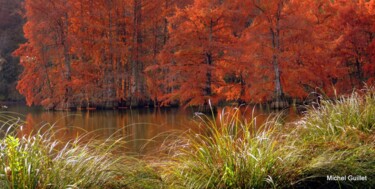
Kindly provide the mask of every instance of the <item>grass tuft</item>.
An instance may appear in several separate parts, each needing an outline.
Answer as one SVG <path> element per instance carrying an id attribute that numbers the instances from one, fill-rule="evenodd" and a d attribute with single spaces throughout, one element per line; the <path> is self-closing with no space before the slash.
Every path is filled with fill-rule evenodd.
<path id="1" fill-rule="evenodd" d="M 354 92 L 349 96 L 345 97 L 341 97 L 336 100 L 322 100 L 318 107 L 310 107 L 304 117 L 296 124 L 298 128 L 294 130 L 292 136 L 297 139 L 295 142 L 297 147 L 301 150 L 301 158 L 298 160 L 300 165 L 297 169 L 299 173 L 296 185 L 301 185 L 314 187 L 353 188 L 367 188 L 375 185 L 374 180 L 375 176 L 374 172 L 375 168 L 375 133 L 374 129 L 375 123 L 375 97 L 373 89 L 369 89 L 363 93 Z M 349 175 L 358 176 L 367 176 L 367 181 L 355 181 L 348 179 L 341 181 L 327 181 L 328 175 L 344 176 L 348 177 Z"/>
<path id="2" fill-rule="evenodd" d="M 161 180 L 156 175 L 155 171 L 149 167 L 141 160 L 125 155 L 123 150 L 124 142 L 122 138 L 116 139 L 113 137 L 106 140 L 83 139 L 84 136 L 73 139 L 67 142 L 62 142 L 56 139 L 57 131 L 53 131 L 53 126 L 47 129 L 43 128 L 34 134 L 26 136 L 20 136 L 22 125 L 17 122 L 9 124 L 3 125 L 7 128 L 4 138 L 0 139 L 0 188 L 8 189 L 27 188 L 35 189 L 54 188 L 60 189 L 64 188 L 126 188 L 146 188 L 157 184 L 161 185 Z M 142 183 L 137 181 L 142 179 Z"/>
<path id="3" fill-rule="evenodd" d="M 274 126 L 277 124 L 277 120 L 270 120 L 264 123 L 258 125 L 255 118 L 248 121 L 242 118 L 239 108 L 232 111 L 223 111 L 219 116 L 218 120 L 202 115 L 198 115 L 203 127 L 200 132 L 189 131 L 184 133 L 174 140 L 173 145 L 169 145 L 171 154 L 169 154 L 171 158 L 164 175 L 166 180 L 174 187 L 189 188 L 274 188 L 278 186 L 282 183 L 284 178 L 279 174 L 285 167 L 285 162 L 290 156 L 285 155 L 286 151 L 280 147 L 277 139 L 278 135 Z"/>
<path id="4" fill-rule="evenodd" d="M 336 136 L 344 133 L 348 131 L 353 129 L 368 133 L 372 133 L 375 126 L 375 101 L 374 92 L 370 91 L 361 96 L 358 92 L 354 92 L 348 97 L 340 97 L 336 100 L 322 100 L 321 104 L 316 108 L 313 107 L 308 109 L 307 113 L 302 120 L 305 122 L 305 126 L 311 128 L 313 132 L 317 135 Z"/>

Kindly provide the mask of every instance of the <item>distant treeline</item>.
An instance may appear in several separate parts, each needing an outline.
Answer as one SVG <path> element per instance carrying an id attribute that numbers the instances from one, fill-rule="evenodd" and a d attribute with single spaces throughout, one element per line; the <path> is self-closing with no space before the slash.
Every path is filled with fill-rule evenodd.
<path id="1" fill-rule="evenodd" d="M 23 35 L 22 27 L 24 23 L 21 13 L 22 7 L 21 2 L 24 0 L 0 0 L 0 101 L 21 100 L 23 98 L 16 89 L 17 80 L 19 75 L 22 71 L 22 68 L 19 64 L 19 58 L 11 55 L 13 51 L 17 49 L 19 44 L 25 42 Z"/>
<path id="2" fill-rule="evenodd" d="M 207 104 L 209 98 L 214 105 L 232 101 L 249 103 L 268 102 L 276 102 L 276 106 L 284 106 L 285 99 L 303 99 L 313 92 L 323 92 L 328 96 L 350 92 L 355 88 L 361 88 L 367 84 L 373 84 L 375 77 L 375 1 L 289 0 L 166 0 L 135 0 L 131 1 L 115 0 L 24 0 L 24 15 L 27 21 L 24 27 L 25 36 L 28 41 L 20 46 L 13 55 L 21 57 L 21 63 L 24 68 L 17 86 L 20 93 L 26 97 L 28 105 L 41 105 L 50 109 L 64 109 L 78 107 L 115 107 L 152 105 L 163 106 L 177 105 L 192 106 Z"/>

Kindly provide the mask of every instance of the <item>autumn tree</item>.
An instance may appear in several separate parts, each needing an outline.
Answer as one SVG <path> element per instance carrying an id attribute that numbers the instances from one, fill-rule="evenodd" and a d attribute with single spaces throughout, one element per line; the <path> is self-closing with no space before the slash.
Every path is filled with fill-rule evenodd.
<path id="1" fill-rule="evenodd" d="M 335 1 L 332 5 L 336 12 L 335 17 L 328 27 L 335 28 L 335 48 L 333 54 L 341 64 L 346 66 L 347 70 L 348 80 L 343 81 L 346 83 L 350 83 L 350 88 L 346 88 L 349 92 L 352 88 L 362 88 L 365 83 L 373 84 L 375 71 L 374 63 L 371 59 L 371 44 L 375 38 L 375 34 L 373 29 L 375 26 L 375 17 L 371 13 L 371 7 L 372 1 L 354 0 L 356 1 Z"/>
<path id="2" fill-rule="evenodd" d="M 33 104 L 41 104 L 50 107 L 63 106 L 69 104 L 69 99 L 71 95 L 71 89 L 69 85 L 71 77 L 69 46 L 67 14 L 66 11 L 68 9 L 66 0 L 56 1 L 36 0 L 38 1 L 25 1 L 26 16 L 28 20 L 24 27 L 25 36 L 29 41 L 19 48 L 15 54 L 21 57 L 21 64 L 28 68 L 24 70 L 17 87 L 21 93 L 26 96 L 26 99 L 29 105 Z M 52 95 L 53 92 L 58 95 Z M 52 76 L 55 80 L 51 80 Z"/>
<path id="3" fill-rule="evenodd" d="M 169 40 L 159 56 L 161 63 L 162 61 L 161 69 L 168 69 L 166 78 L 168 90 L 167 94 L 163 96 L 164 103 L 169 103 L 176 100 L 185 105 L 199 105 L 207 103 L 210 98 L 216 104 L 221 97 L 216 92 L 223 82 L 221 68 L 226 63 L 226 59 L 228 48 L 232 42 L 234 37 L 231 29 L 227 23 L 229 20 L 227 13 L 229 1 L 204 1 L 196 0 L 193 5 L 176 11 L 175 15 L 169 18 L 170 25 L 169 28 Z"/>
<path id="4" fill-rule="evenodd" d="M 26 17 L 28 21 L 24 28 L 28 41 L 14 54 L 22 58 L 25 69 L 18 86 L 19 90 L 26 96 L 29 104 L 42 105 L 49 108 L 58 109 L 93 106 L 108 108 L 127 105 L 134 106 L 146 104 L 149 98 L 144 71 L 146 66 L 155 63 L 157 55 L 167 40 L 167 24 L 164 18 L 173 14 L 172 7 L 179 6 L 187 3 L 180 1 L 158 1 L 138 0 L 130 1 L 112 0 L 108 1 L 100 0 L 96 1 L 84 0 L 62 0 L 56 1 L 38 0 L 25 2 Z M 43 82 L 38 83 L 32 75 L 33 71 L 39 77 L 44 77 Z M 164 6 L 158 6 L 160 2 Z M 41 96 L 38 100 L 35 96 Z"/>
<path id="5" fill-rule="evenodd" d="M 159 0 L 157 1 L 153 1 L 153 3 L 148 3 L 145 7 L 145 25 L 150 26 L 145 34 L 145 46 L 148 46 L 144 59 L 147 64 L 145 72 L 146 76 L 146 80 L 148 91 L 150 97 L 154 102 L 154 106 L 159 106 L 159 97 L 163 96 L 163 94 L 167 92 L 167 88 L 168 82 L 165 78 L 168 69 L 166 68 L 160 69 L 160 59 L 158 59 L 159 54 L 167 43 L 169 39 L 169 31 L 168 29 L 170 24 L 168 18 L 173 16 L 178 8 L 182 9 L 189 5 L 194 1 L 190 0 Z"/>
<path id="6" fill-rule="evenodd" d="M 273 100 L 273 104 L 276 108 L 286 106 L 285 97 L 304 98 L 317 87 L 326 89 L 331 86 L 331 73 L 336 72 L 335 67 L 330 60 L 326 59 L 326 62 L 322 62 L 322 57 L 326 57 L 325 49 L 328 48 L 320 34 L 319 28 L 326 22 L 319 18 L 329 14 L 323 11 L 322 1 L 310 1 L 275 0 L 271 1 L 251 1 L 251 9 L 249 9 L 253 19 L 251 21 L 250 25 L 244 32 L 239 46 L 243 47 L 242 54 L 241 63 L 249 73 L 245 79 L 249 93 L 248 98 L 255 102 L 261 102 Z"/>
<path id="7" fill-rule="evenodd" d="M 42 105 L 52 109 L 68 109 L 76 107 L 92 107 L 113 108 L 127 106 L 142 106 L 149 105 L 151 100 L 157 105 L 168 105 L 177 104 L 189 106 L 207 104 L 209 100 L 215 104 L 222 102 L 234 101 L 251 103 L 271 101 L 274 107 L 285 107 L 289 98 L 306 98 L 311 92 L 322 90 L 328 95 L 333 95 L 335 87 L 340 93 L 348 90 L 347 81 L 354 87 L 362 87 L 363 83 L 373 84 L 375 71 L 374 12 L 374 1 L 353 0 L 348 1 L 312 0 L 303 1 L 291 0 L 235 0 L 231 1 L 217 0 L 204 1 L 200 0 L 134 0 L 130 1 L 116 0 L 26 0 L 24 5 L 26 22 L 24 30 L 27 41 L 13 54 L 20 57 L 24 70 L 16 87 L 25 96 L 28 104 Z"/>

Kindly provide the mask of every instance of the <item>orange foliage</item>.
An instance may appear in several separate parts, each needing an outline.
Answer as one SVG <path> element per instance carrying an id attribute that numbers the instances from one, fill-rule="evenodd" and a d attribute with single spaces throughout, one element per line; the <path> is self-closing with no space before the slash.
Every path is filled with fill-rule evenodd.
<path id="1" fill-rule="evenodd" d="M 167 70 L 165 78 L 165 82 L 167 86 L 166 94 L 162 98 L 166 104 L 177 100 L 181 103 L 187 105 L 198 105 L 207 103 L 209 98 L 214 102 L 218 102 L 220 95 L 220 87 L 224 82 L 222 75 L 224 66 L 230 62 L 227 59 L 229 50 L 235 40 L 230 23 L 232 19 L 229 8 L 233 6 L 233 1 L 229 2 L 218 1 L 200 1 L 196 0 L 193 5 L 176 11 L 175 15 L 169 18 L 170 25 L 169 26 L 169 40 L 159 56 L 162 65 L 157 68 Z"/>
<path id="2" fill-rule="evenodd" d="M 189 106 L 206 104 L 209 99 L 215 104 L 226 101 L 251 102 L 261 102 L 286 98 L 304 98 L 314 91 L 323 91 L 329 96 L 334 94 L 334 89 L 342 93 L 361 87 L 366 83 L 375 84 L 375 1 L 354 0 L 346 1 L 316 0 L 270 0 L 266 1 L 248 0 L 154 0 L 135 0 L 131 1 L 115 0 L 25 0 L 25 14 L 27 21 L 23 29 L 28 42 L 22 45 L 14 54 L 21 57 L 21 63 L 24 68 L 17 87 L 26 98 L 28 105 L 42 105 L 47 108 L 60 109 L 83 106 L 116 107 L 155 104 L 168 105 L 179 104 Z"/>
<path id="3" fill-rule="evenodd" d="M 375 24 L 375 19 L 374 15 L 371 15 L 371 7 L 374 2 L 372 1 L 368 2 L 361 0 L 357 1 L 338 1 L 333 4 L 333 6 L 337 12 L 337 14 L 333 21 L 330 23 L 332 27 L 336 29 L 337 34 L 335 42 L 336 46 L 333 52 L 338 58 L 339 61 L 346 66 L 348 78 L 350 84 L 347 90 L 351 90 L 352 87 L 361 88 L 366 83 L 370 83 L 374 84 L 375 74 L 374 63 L 371 59 L 371 43 L 373 43 L 375 38 L 374 30 Z"/>

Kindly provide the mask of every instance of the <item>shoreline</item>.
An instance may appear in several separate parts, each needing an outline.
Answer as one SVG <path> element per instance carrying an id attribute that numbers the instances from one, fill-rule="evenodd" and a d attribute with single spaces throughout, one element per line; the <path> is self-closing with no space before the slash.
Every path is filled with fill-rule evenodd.
<path id="1" fill-rule="evenodd" d="M 26 102 L 24 101 L 13 101 L 7 100 L 9 101 L 0 101 L 0 105 L 25 105 L 26 107 Z"/>

